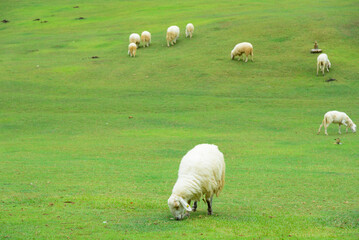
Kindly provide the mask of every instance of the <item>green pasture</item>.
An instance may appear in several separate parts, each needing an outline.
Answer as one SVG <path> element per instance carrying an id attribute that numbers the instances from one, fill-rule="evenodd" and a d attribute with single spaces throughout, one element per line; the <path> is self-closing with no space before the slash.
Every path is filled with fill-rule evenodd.
<path id="1" fill-rule="evenodd" d="M 359 239 L 359 135 L 351 132 L 338 135 L 338 125 L 331 125 L 328 130 L 329 136 L 315 135 L 325 112 L 332 110 L 344 111 L 359 125 L 359 39 L 358 0 L 299 1 L 250 1 L 175 1 L 15 0 L 2 0 L 0 4 L 0 20 L 7 19 L 8 23 L 0 23 L 0 239 Z M 216 144 L 226 157 L 226 183 L 222 194 L 213 200 L 213 216 L 207 216 L 206 204 L 200 203 L 197 211 L 183 221 L 174 221 L 166 203 L 177 177 L 178 166 L 185 153 L 201 142 Z M 140 33 L 145 30 L 152 32 L 152 45 L 148 48 L 139 48 L 135 59 L 127 56 L 128 38 L 132 32 Z M 309 54 L 315 40 L 329 57 L 333 68 L 323 76 L 316 76 L 316 55 Z M 238 42 L 252 42 L 254 49 L 254 62 L 231 61 L 230 52 Z M 175 47 L 166 47 L 166 28 L 177 24 L 182 31 Z M 185 25 L 191 21 L 195 26 L 194 37 L 185 39 Z M 341 137 L 342 145 L 333 144 L 336 137 Z M 332 77 L 336 81 L 324 82 Z"/>

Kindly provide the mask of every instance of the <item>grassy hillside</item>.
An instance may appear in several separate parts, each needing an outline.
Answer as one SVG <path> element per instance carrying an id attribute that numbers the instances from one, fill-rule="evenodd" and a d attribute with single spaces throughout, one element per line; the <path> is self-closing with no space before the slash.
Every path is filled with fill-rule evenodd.
<path id="1" fill-rule="evenodd" d="M 328 128 L 329 136 L 315 134 L 326 111 L 333 110 L 345 111 L 358 125 L 359 121 L 358 72 L 359 47 L 358 8 L 357 1 L 190 1 L 120 1 L 70 0 L 34 1 L 15 0 L 0 2 L 0 18 L 11 21 L 0 25 L 0 239 L 282 239 L 358 239 L 359 217 L 359 137 L 351 132 L 340 136 L 344 145 L 333 145 L 334 139 L 339 137 L 336 124 Z M 166 202 L 176 181 L 179 162 L 186 152 L 199 143 L 215 143 L 224 154 L 226 163 L 226 183 L 222 194 L 213 201 L 214 216 L 207 216 L 205 203 L 200 203 L 197 211 L 184 221 L 173 221 Z M 128 37 L 133 32 L 141 33 L 144 29 L 152 33 L 152 47 L 138 49 L 136 59 L 127 56 Z M 309 53 L 315 40 L 329 57 L 333 68 L 324 76 L 316 76 L 316 56 Z M 245 41 L 254 45 L 254 62 L 230 61 L 230 52 L 236 44 Z M 170 25 L 179 25 L 181 36 L 174 47 L 166 48 L 165 32 Z M 195 25 L 194 38 L 185 39 L 184 28 L 189 21 Z M 330 78 L 336 78 L 334 82 L 324 82 Z"/>

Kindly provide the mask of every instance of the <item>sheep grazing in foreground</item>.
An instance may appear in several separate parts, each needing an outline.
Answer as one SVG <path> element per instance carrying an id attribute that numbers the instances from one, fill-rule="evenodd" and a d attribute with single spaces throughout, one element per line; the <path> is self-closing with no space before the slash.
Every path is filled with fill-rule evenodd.
<path id="1" fill-rule="evenodd" d="M 192 23 L 188 23 L 186 26 L 186 32 L 185 30 L 186 35 L 186 39 L 189 35 L 191 39 L 192 37 L 192 35 L 194 31 L 194 27 Z"/>
<path id="2" fill-rule="evenodd" d="M 212 200 L 215 193 L 218 196 L 223 189 L 225 176 L 225 164 L 223 154 L 221 153 L 216 145 L 206 144 L 201 144 L 196 146 L 183 157 L 180 164 L 178 174 L 178 178 L 172 190 L 172 194 L 168 200 L 168 205 L 171 212 L 176 220 L 181 220 L 192 211 L 196 211 L 197 207 L 197 202 L 201 200 L 202 196 L 205 196 L 204 200 L 208 206 L 208 214 L 212 216 Z M 189 207 L 192 199 L 194 202 L 193 208 Z"/>
<path id="3" fill-rule="evenodd" d="M 143 47 L 146 47 L 147 46 L 148 48 L 151 42 L 151 36 L 150 32 L 146 31 L 144 31 L 143 33 L 142 31 L 141 37 L 141 41 L 143 45 Z"/>
<path id="4" fill-rule="evenodd" d="M 140 44 L 140 38 L 139 34 L 135 33 L 132 33 L 129 38 L 129 43 L 135 43 L 137 46 L 138 48 Z"/>
<path id="5" fill-rule="evenodd" d="M 232 61 L 238 54 L 239 58 L 238 61 L 240 61 L 240 59 L 243 53 L 245 53 L 246 57 L 245 62 L 249 61 L 248 60 L 248 55 L 251 55 L 251 59 L 253 62 L 253 48 L 252 44 L 251 44 L 247 42 L 244 42 L 237 44 L 231 52 L 231 57 Z M 244 61 L 244 57 L 243 55 L 243 59 Z"/>
<path id="6" fill-rule="evenodd" d="M 317 134 L 319 134 L 323 125 L 324 125 L 325 131 L 325 135 L 328 135 L 327 130 L 328 126 L 332 123 L 338 123 L 339 125 L 339 129 L 338 133 L 341 134 L 341 125 L 345 125 L 346 127 L 346 132 L 348 132 L 348 128 L 350 127 L 354 134 L 356 131 L 356 124 L 349 118 L 347 114 L 343 112 L 333 111 L 328 111 L 324 116 L 324 118 L 321 125 L 320 126 L 318 131 Z"/>
<path id="7" fill-rule="evenodd" d="M 320 68 L 323 75 L 324 77 L 325 67 L 328 72 L 329 72 L 329 68 L 331 68 L 331 64 L 328 58 L 327 54 L 323 53 L 319 55 L 317 59 L 317 75 L 318 77 L 318 72 L 319 68 Z"/>
<path id="8" fill-rule="evenodd" d="M 167 44 L 168 48 L 170 46 L 169 43 L 171 43 L 171 45 L 175 45 L 174 44 L 178 38 L 180 33 L 180 30 L 178 26 L 172 26 L 167 29 L 167 32 L 166 36 Z"/>
<path id="9" fill-rule="evenodd" d="M 129 56 L 134 57 L 135 57 L 137 48 L 137 45 L 134 43 L 130 43 L 128 47 L 128 52 Z"/>

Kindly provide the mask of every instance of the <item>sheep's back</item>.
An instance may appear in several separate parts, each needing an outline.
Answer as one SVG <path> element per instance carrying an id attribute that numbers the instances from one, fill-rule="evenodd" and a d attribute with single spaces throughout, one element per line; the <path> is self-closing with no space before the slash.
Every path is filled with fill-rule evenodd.
<path id="1" fill-rule="evenodd" d="M 192 176 L 203 186 L 208 190 L 216 192 L 220 187 L 224 179 L 225 164 L 223 154 L 219 150 L 217 146 L 209 144 L 200 144 L 188 152 L 182 159 L 179 170 L 179 176 Z"/>

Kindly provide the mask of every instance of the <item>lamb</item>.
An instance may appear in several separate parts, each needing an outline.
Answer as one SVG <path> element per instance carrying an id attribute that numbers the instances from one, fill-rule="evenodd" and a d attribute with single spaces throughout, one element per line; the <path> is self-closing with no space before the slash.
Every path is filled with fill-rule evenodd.
<path id="1" fill-rule="evenodd" d="M 135 57 L 137 48 L 137 45 L 134 43 L 130 43 L 128 47 L 128 52 L 129 56 L 134 57 Z"/>
<path id="2" fill-rule="evenodd" d="M 248 61 L 248 55 L 251 55 L 251 59 L 253 63 L 253 47 L 251 43 L 246 42 L 242 42 L 242 43 L 237 44 L 231 52 L 231 57 L 232 61 L 238 54 L 239 58 L 238 61 L 240 61 L 240 58 L 243 53 L 245 53 L 246 57 L 245 63 L 246 62 Z M 243 55 L 243 59 L 244 61 L 244 57 Z"/>
<path id="3" fill-rule="evenodd" d="M 324 71 L 326 67 L 327 72 L 329 72 L 329 68 L 331 68 L 331 64 L 328 58 L 327 54 L 323 53 L 319 55 L 317 59 L 317 75 L 318 77 L 318 72 L 319 68 L 320 68 L 323 75 L 324 77 Z"/>
<path id="4" fill-rule="evenodd" d="M 321 125 L 320 126 L 318 131 L 317 134 L 319 134 L 323 125 L 324 125 L 325 131 L 325 135 L 328 135 L 327 130 L 328 126 L 332 123 L 338 123 L 339 125 L 339 129 L 338 133 L 341 134 L 341 125 L 345 125 L 346 127 L 346 132 L 348 132 L 348 130 L 349 126 L 354 134 L 356 131 L 356 124 L 349 118 L 347 114 L 343 112 L 333 111 L 328 111 L 324 116 L 324 118 Z"/>
<path id="5" fill-rule="evenodd" d="M 178 38 L 180 33 L 180 30 L 178 26 L 170 26 L 167 30 L 166 38 L 167 42 L 167 46 L 169 47 L 170 46 L 169 43 L 171 43 L 171 45 L 175 45 L 174 44 Z"/>
<path id="6" fill-rule="evenodd" d="M 139 34 L 135 33 L 132 33 L 129 38 L 129 43 L 135 43 L 137 46 L 138 48 L 140 44 L 140 38 Z"/>
<path id="7" fill-rule="evenodd" d="M 196 211 L 197 207 L 197 202 L 200 201 L 201 197 L 205 196 L 204 200 L 208 206 L 208 214 L 212 216 L 212 201 L 214 194 L 219 195 L 223 188 L 225 176 L 225 164 L 223 154 L 221 153 L 216 145 L 208 144 L 201 144 L 196 146 L 183 157 L 180 164 L 178 174 L 178 178 L 172 190 L 172 194 L 168 200 L 168 205 L 171 212 L 176 220 L 181 220 L 192 211 Z M 194 202 L 193 208 L 189 207 L 192 199 Z"/>
<path id="8" fill-rule="evenodd" d="M 144 48 L 145 47 L 147 46 L 148 48 L 151 42 L 151 36 L 150 32 L 146 31 L 145 31 L 143 32 L 142 32 L 141 36 L 141 40 L 143 44 Z"/>
<path id="9" fill-rule="evenodd" d="M 194 27 L 192 23 L 188 23 L 186 26 L 186 32 L 185 30 L 186 35 L 186 39 L 189 35 L 191 39 L 192 37 L 192 35 L 194 31 Z"/>

